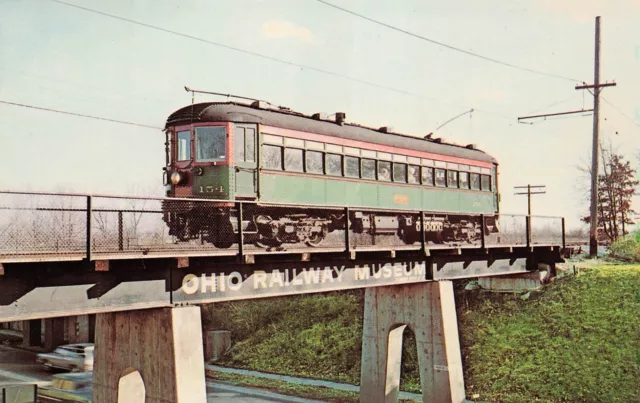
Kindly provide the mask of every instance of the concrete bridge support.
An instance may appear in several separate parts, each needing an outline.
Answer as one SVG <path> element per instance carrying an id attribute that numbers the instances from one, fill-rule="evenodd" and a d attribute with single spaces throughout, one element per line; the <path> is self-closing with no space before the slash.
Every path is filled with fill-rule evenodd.
<path id="1" fill-rule="evenodd" d="M 402 333 L 407 326 L 415 333 L 424 403 L 464 402 L 465 393 L 453 289 L 451 281 L 436 282 L 368 288 L 365 295 L 360 396 L 361 403 L 389 403 L 398 401 L 402 342 Z"/>
<path id="2" fill-rule="evenodd" d="M 170 402 L 177 403 L 206 403 L 206 393 L 200 308 L 191 306 L 98 314 L 96 321 L 94 365 L 94 383 L 93 402 L 99 403 L 145 402 L 150 403 Z"/>

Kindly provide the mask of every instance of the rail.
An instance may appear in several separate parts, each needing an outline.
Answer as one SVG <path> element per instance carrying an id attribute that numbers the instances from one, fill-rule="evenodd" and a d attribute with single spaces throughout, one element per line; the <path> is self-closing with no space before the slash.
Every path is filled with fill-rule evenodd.
<path id="1" fill-rule="evenodd" d="M 167 198 L 97 194 L 0 191 L 0 262 L 52 260 L 95 260 L 137 257 L 163 257 L 233 255 L 243 256 L 262 254 L 344 252 L 402 250 L 421 250 L 453 248 L 481 248 L 507 246 L 565 246 L 564 218 L 498 214 L 457 213 L 403 209 L 381 209 L 370 206 L 350 206 L 307 204 L 265 203 L 194 198 Z"/>

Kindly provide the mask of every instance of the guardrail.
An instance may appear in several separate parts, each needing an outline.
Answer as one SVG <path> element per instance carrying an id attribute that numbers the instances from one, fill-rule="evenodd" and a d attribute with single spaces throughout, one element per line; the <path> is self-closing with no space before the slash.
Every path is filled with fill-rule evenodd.
<path id="1" fill-rule="evenodd" d="M 497 246 L 531 246 L 542 245 L 565 246 L 564 218 L 517 215 L 491 215 L 375 208 L 359 206 L 300 205 L 189 198 L 163 198 L 91 194 L 0 191 L 0 262 L 19 257 L 23 259 L 66 258 L 95 260 L 135 255 L 144 257 L 260 254 L 264 253 L 358 251 L 415 249 L 474 248 Z M 262 235 L 277 232 L 276 241 Z M 184 220 L 170 228 L 167 221 Z M 230 216 L 212 213 L 224 210 L 231 212 Z M 436 228 L 444 235 L 438 237 Z M 431 231 L 419 231 L 426 227 Z"/>

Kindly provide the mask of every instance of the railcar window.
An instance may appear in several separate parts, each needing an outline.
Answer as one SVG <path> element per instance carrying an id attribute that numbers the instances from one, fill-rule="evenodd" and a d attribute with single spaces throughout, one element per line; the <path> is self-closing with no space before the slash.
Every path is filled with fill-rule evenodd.
<path id="1" fill-rule="evenodd" d="M 435 169 L 435 185 L 439 187 L 445 187 L 446 185 L 446 173 L 445 169 L 437 168 L 439 169 Z"/>
<path id="2" fill-rule="evenodd" d="M 254 128 L 246 128 L 245 135 L 245 161 L 250 162 L 255 162 L 255 141 L 256 137 Z"/>
<path id="3" fill-rule="evenodd" d="M 382 161 L 378 161 L 377 163 L 378 165 L 377 170 L 378 180 L 385 181 L 390 181 L 391 179 L 391 164 L 390 162 Z"/>
<path id="4" fill-rule="evenodd" d="M 191 160 L 191 131 L 182 131 L 177 133 L 177 147 L 178 145 L 177 154 L 177 160 L 180 161 Z"/>
<path id="5" fill-rule="evenodd" d="M 212 127 L 200 127 L 196 128 L 196 161 L 208 162 L 211 161 L 221 161 L 226 159 L 226 128 L 223 126 L 216 126 Z"/>
<path id="6" fill-rule="evenodd" d="M 235 140 L 234 141 L 235 158 L 236 162 L 255 162 L 255 129 L 236 126 L 234 136 Z"/>
<path id="7" fill-rule="evenodd" d="M 306 172 L 310 173 L 319 174 L 323 174 L 323 156 L 322 152 L 314 151 L 306 151 Z"/>
<path id="8" fill-rule="evenodd" d="M 488 191 L 492 190 L 491 189 L 490 180 L 490 176 L 488 175 L 481 175 L 481 190 Z"/>
<path id="9" fill-rule="evenodd" d="M 375 180 L 376 176 L 375 160 L 367 159 L 362 159 L 362 164 L 361 171 L 363 180 L 364 179 L 371 179 Z"/>
<path id="10" fill-rule="evenodd" d="M 326 153 L 325 156 L 325 163 L 326 171 L 327 175 L 336 176 L 342 176 L 342 156 L 340 155 Z"/>
<path id="11" fill-rule="evenodd" d="M 469 189 L 469 173 L 467 172 L 460 172 L 459 177 L 460 188 L 463 189 Z"/>
<path id="12" fill-rule="evenodd" d="M 471 173 L 470 176 L 470 186 L 472 190 L 480 190 L 480 174 L 476 173 Z"/>
<path id="13" fill-rule="evenodd" d="M 303 150 L 299 149 L 285 148 L 284 154 L 285 156 L 284 163 L 285 161 L 284 168 L 286 171 L 299 172 L 303 172 Z"/>
<path id="14" fill-rule="evenodd" d="M 447 170 L 447 187 L 452 188 L 457 188 L 458 186 L 458 172 L 456 171 L 451 170 Z"/>
<path id="15" fill-rule="evenodd" d="M 345 157 L 345 176 L 359 178 L 360 176 L 360 159 L 356 157 L 346 156 Z"/>
<path id="16" fill-rule="evenodd" d="M 263 145 L 262 150 L 262 164 L 264 168 L 278 170 L 282 170 L 282 147 L 269 145 Z"/>
<path id="17" fill-rule="evenodd" d="M 235 138 L 234 142 L 235 158 L 236 161 L 245 161 L 245 127 L 235 127 Z"/>
<path id="18" fill-rule="evenodd" d="M 420 182 L 420 167 L 413 165 L 409 165 L 408 170 L 408 182 L 414 184 L 419 184 Z"/>
<path id="19" fill-rule="evenodd" d="M 407 181 L 407 164 L 395 163 L 393 165 L 393 178 L 394 182 L 402 182 L 406 183 Z"/>
<path id="20" fill-rule="evenodd" d="M 434 169 L 430 167 L 422 167 L 422 183 L 425 185 L 430 186 L 434 186 Z"/>

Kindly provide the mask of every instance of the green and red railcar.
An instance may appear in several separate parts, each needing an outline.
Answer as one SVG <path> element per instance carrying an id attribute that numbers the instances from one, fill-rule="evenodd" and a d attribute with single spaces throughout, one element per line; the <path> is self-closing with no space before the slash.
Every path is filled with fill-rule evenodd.
<path id="1" fill-rule="evenodd" d="M 261 103 L 212 102 L 189 105 L 171 114 L 166 123 L 167 137 L 165 179 L 168 197 L 216 199 L 215 205 L 196 202 L 164 202 L 164 218 L 171 233 L 183 241 L 200 237 L 222 248 L 231 247 L 234 238 L 231 234 L 237 231 L 236 201 L 252 201 L 243 207 L 245 233 L 253 236 L 253 242 L 260 246 L 302 242 L 312 246 L 319 246 L 330 231 L 345 228 L 342 210 L 329 210 L 328 206 L 350 206 L 350 229 L 356 232 L 379 234 L 395 233 L 408 244 L 419 241 L 423 230 L 427 239 L 437 243 L 477 239 L 483 230 L 488 233 L 497 231 L 494 218 L 498 211 L 498 164 L 494 158 L 472 145 L 462 146 L 443 143 L 440 139 L 421 138 L 393 133 L 385 128 L 376 129 L 345 123 L 345 115 L 339 112 L 330 121 L 319 114 L 308 116 L 280 108 L 269 109 Z M 309 205 L 306 209 L 286 210 L 276 204 Z M 415 218 L 415 211 L 426 211 L 424 229 Z M 476 220 L 480 213 L 488 217 L 483 226 Z"/>

